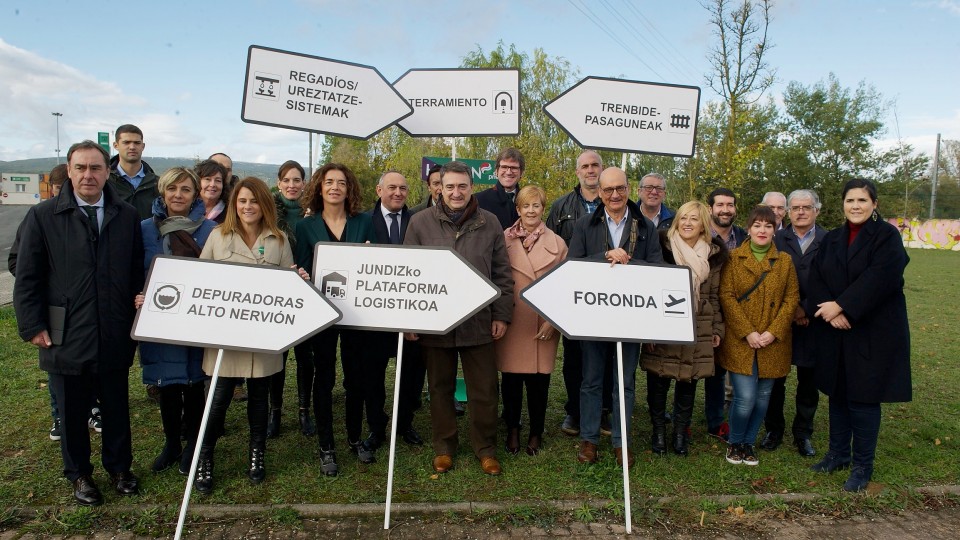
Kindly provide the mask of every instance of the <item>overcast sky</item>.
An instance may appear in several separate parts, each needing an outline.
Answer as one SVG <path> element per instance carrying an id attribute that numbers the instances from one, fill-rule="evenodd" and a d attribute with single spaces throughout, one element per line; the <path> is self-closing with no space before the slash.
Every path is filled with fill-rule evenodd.
<path id="1" fill-rule="evenodd" d="M 64 154 L 69 144 L 131 122 L 145 131 L 146 156 L 193 157 L 223 151 L 239 161 L 278 163 L 288 159 L 307 160 L 307 133 L 244 123 L 240 117 L 247 49 L 252 44 L 374 66 L 391 82 L 410 68 L 456 68 L 464 55 L 479 46 L 487 52 L 501 40 L 527 53 L 537 48 L 570 61 L 582 74 L 701 86 L 703 101 L 718 99 L 705 84 L 706 56 L 713 39 L 706 9 L 693 0 L 500 0 L 463 2 L 434 0 L 372 1 L 285 0 L 94 3 L 72 0 L 13 0 L 0 7 L 0 161 L 55 156 L 57 128 L 51 112 L 60 112 L 60 145 Z M 885 118 L 889 130 L 877 144 L 885 147 L 897 142 L 896 111 L 901 139 L 931 154 L 937 132 L 950 139 L 960 139 L 960 0 L 782 0 L 776 4 L 769 36 L 775 46 L 768 57 L 780 81 L 770 94 L 777 97 L 790 80 L 812 85 L 832 72 L 849 88 L 865 80 L 895 104 Z"/>

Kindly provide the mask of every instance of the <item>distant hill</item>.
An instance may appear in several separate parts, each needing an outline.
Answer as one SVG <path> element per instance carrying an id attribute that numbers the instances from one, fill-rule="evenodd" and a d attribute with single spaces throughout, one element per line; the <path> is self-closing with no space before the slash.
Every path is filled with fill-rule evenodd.
<path id="1" fill-rule="evenodd" d="M 9 161 L 0 161 L 0 173 L 30 173 L 47 174 L 57 163 L 57 158 L 38 158 L 32 159 Z M 275 183 L 279 164 L 262 164 L 246 162 L 234 162 L 234 173 L 240 177 L 253 176 L 263 179 L 272 187 Z M 146 157 L 142 158 L 151 166 L 158 175 L 170 168 L 178 166 L 193 167 L 197 162 L 192 158 L 174 158 Z M 65 157 L 61 157 L 61 162 L 65 162 Z"/>

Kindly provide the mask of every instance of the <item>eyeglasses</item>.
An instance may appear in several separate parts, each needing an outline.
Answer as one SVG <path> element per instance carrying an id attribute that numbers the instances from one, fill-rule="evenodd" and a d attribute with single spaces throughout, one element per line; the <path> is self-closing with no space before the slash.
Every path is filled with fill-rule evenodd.
<path id="1" fill-rule="evenodd" d="M 649 185 L 642 185 L 644 186 L 640 186 L 640 189 L 644 191 L 649 193 L 652 192 L 658 192 L 662 193 L 665 192 L 665 187 Z"/>
<path id="2" fill-rule="evenodd" d="M 518 166 L 499 165 L 499 170 L 501 170 L 511 172 L 518 172 L 522 169 Z"/>
<path id="3" fill-rule="evenodd" d="M 626 194 L 627 190 L 627 185 L 619 185 L 621 186 L 602 188 L 599 190 L 604 194 L 608 196 L 612 195 L 615 192 L 621 195 Z"/>
<path id="4" fill-rule="evenodd" d="M 804 205 L 802 206 L 791 206 L 790 209 L 791 212 L 798 212 L 802 211 L 807 212 L 812 212 L 814 209 L 814 207 L 810 205 Z"/>

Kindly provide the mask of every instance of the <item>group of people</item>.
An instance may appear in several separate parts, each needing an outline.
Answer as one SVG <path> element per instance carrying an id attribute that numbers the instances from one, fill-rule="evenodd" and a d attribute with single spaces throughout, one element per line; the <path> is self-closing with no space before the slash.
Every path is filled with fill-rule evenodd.
<path id="1" fill-rule="evenodd" d="M 496 186 L 475 193 L 470 168 L 456 160 L 429 170 L 426 199 L 408 208 L 409 183 L 400 172 L 388 171 L 379 178 L 373 208 L 366 211 L 359 182 L 348 166 L 329 162 L 307 178 L 303 166 L 292 160 L 281 165 L 274 194 L 260 178 L 234 178 L 229 157 L 219 153 L 191 168 L 174 167 L 158 177 L 142 159 L 143 132 L 128 124 L 117 129 L 114 158 L 91 140 L 72 145 L 68 153 L 67 180 L 57 196 L 30 209 L 17 236 L 14 301 L 21 338 L 36 345 L 61 417 L 64 472 L 80 505 L 99 505 L 104 499 L 92 477 L 88 416 L 97 398 L 103 425 L 102 463 L 119 495 L 138 493 L 130 440 L 128 373 L 137 345 L 129 335 L 135 312 L 142 306 L 145 274 L 157 254 L 292 268 L 309 281 L 317 241 L 449 247 L 501 290 L 498 298 L 444 335 L 405 334 L 396 432 L 409 445 L 425 444 L 413 422 L 427 378 L 434 471 L 452 470 L 460 446 L 455 393 L 459 366 L 466 388 L 470 446 L 484 474 L 501 474 L 497 440 L 499 418 L 506 424 L 505 452 L 537 456 L 543 447 L 549 387 L 561 338 L 566 402 L 561 432 L 580 438 L 576 459 L 583 464 L 599 461 L 601 435 L 610 434 L 617 464 L 634 461 L 621 450 L 632 420 L 637 366 L 645 369 L 653 454 L 688 454 L 697 381 L 703 379 L 708 433 L 728 440 L 727 462 L 757 465 L 755 442 L 764 419 L 768 430 L 761 446 L 773 450 L 783 441 L 785 380 L 795 363 L 798 379 L 793 439 L 801 455 L 815 456 L 811 438 L 819 391 L 830 397 L 829 451 L 811 468 L 825 473 L 853 466 L 844 490 L 860 491 L 870 482 L 880 422 L 880 403 L 910 400 L 909 342 L 902 274 L 908 258 L 895 229 L 878 217 L 876 190 L 869 180 L 853 179 L 843 189 L 844 225 L 828 233 L 815 223 L 821 204 L 813 190 L 769 194 L 748 214 L 745 230 L 736 226 L 736 197 L 729 189 L 715 189 L 705 202 L 689 201 L 673 212 L 664 205 L 666 178 L 654 172 L 641 177 L 634 202 L 626 172 L 616 167 L 604 168 L 599 153 L 584 150 L 576 160 L 577 186 L 551 205 L 542 187 L 521 184 L 525 168 L 524 155 L 511 147 L 500 152 L 495 161 Z M 164 443 L 151 468 L 156 473 L 175 466 L 186 476 L 196 448 L 200 448 L 194 487 L 202 494 L 214 490 L 214 453 L 236 385 L 246 383 L 250 482 L 264 481 L 267 439 L 279 436 L 287 355 L 225 350 L 217 386 L 208 388 L 217 350 L 146 342 L 139 344 L 144 383 L 157 388 Z M 690 268 L 697 341 L 691 344 L 623 343 L 625 411 L 620 411 L 613 342 L 568 339 L 518 297 L 521 289 L 572 257 L 607 264 L 669 264 Z M 398 346 L 391 334 L 331 327 L 295 347 L 299 432 L 317 438 L 321 473 L 338 475 L 332 400 L 340 354 L 347 449 L 362 463 L 372 463 L 387 438 L 385 371 Z M 209 425 L 201 441 L 199 430 L 205 396 L 212 401 Z M 524 394 L 528 421 L 526 444 L 521 443 Z M 675 382 L 672 410 L 666 407 L 671 380 Z M 724 421 L 726 396 L 732 391 L 728 424 Z"/>

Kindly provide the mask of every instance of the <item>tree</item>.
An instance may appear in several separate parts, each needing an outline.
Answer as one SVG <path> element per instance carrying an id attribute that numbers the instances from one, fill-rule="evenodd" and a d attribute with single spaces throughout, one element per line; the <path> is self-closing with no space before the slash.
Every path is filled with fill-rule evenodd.
<path id="1" fill-rule="evenodd" d="M 745 164 L 751 161 L 751 155 L 743 152 L 749 149 L 741 137 L 749 122 L 749 110 L 774 83 L 776 74 L 767 61 L 767 53 L 773 46 L 768 40 L 768 32 L 771 16 L 772 0 L 743 0 L 737 4 L 728 0 L 713 0 L 702 5 L 710 12 L 710 23 L 717 41 L 707 56 L 711 69 L 706 78 L 707 84 L 723 98 L 727 110 L 715 117 L 723 120 L 721 138 L 715 152 L 717 181 L 739 193 L 742 189 L 746 170 Z"/>

